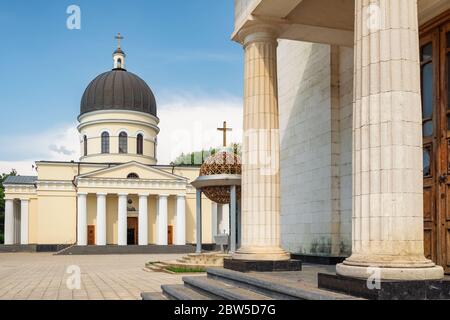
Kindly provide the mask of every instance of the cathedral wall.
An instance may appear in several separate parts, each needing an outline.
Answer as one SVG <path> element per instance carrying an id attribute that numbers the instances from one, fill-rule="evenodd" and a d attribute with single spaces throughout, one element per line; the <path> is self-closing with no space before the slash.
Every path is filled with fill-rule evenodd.
<path id="1" fill-rule="evenodd" d="M 37 221 L 37 244 L 72 244 L 76 242 L 76 198 L 75 193 L 63 192 L 47 192 L 43 193 L 39 193 Z"/>
<path id="2" fill-rule="evenodd" d="M 350 252 L 351 216 L 351 104 L 351 82 L 352 57 L 343 49 L 344 57 L 340 57 L 340 48 L 327 45 L 281 40 L 279 44 L 278 54 L 279 101 L 281 145 L 281 239 L 283 248 L 291 252 L 316 255 L 344 255 Z M 341 80 L 345 84 L 342 93 L 340 86 Z"/>

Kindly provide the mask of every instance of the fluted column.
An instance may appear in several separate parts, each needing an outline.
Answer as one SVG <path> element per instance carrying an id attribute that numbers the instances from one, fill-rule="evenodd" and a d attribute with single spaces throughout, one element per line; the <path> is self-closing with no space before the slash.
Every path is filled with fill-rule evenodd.
<path id="1" fill-rule="evenodd" d="M 4 229 L 4 241 L 5 245 L 13 245 L 14 243 L 14 200 L 10 199 L 6 199 L 5 202 L 5 208 Z"/>
<path id="2" fill-rule="evenodd" d="M 242 150 L 243 163 L 242 170 L 242 247 L 232 256 L 236 259 L 253 260 L 288 260 L 290 255 L 280 248 L 280 179 L 279 168 L 280 148 L 277 81 L 277 31 L 271 25 L 258 25 L 241 30 L 240 36 L 245 49 L 244 110 L 244 134 Z"/>
<path id="3" fill-rule="evenodd" d="M 216 235 L 217 237 L 218 231 L 218 210 L 219 204 L 212 202 L 211 205 L 211 229 L 212 241 L 214 244 L 215 240 Z"/>
<path id="4" fill-rule="evenodd" d="M 370 1 L 356 0 L 354 83 L 353 134 L 353 239 L 352 255 L 344 263 L 337 266 L 337 273 L 346 276 L 365 278 L 370 276 L 372 271 L 366 267 L 379 267 L 381 279 L 400 280 L 438 279 L 443 277 L 443 270 L 424 257 L 423 236 L 423 188 L 422 165 L 422 131 L 417 5 L 417 0 L 388 1 L 376 0 Z"/>
<path id="5" fill-rule="evenodd" d="M 97 193 L 97 208 L 96 231 L 96 245 L 101 246 L 105 246 L 106 244 L 106 198 L 107 194 L 105 193 Z"/>
<path id="6" fill-rule="evenodd" d="M 176 205 L 175 230 L 175 244 L 178 245 L 185 245 L 186 243 L 186 214 L 185 209 L 186 197 L 183 195 L 178 195 L 176 199 L 177 199 Z"/>
<path id="7" fill-rule="evenodd" d="M 118 245 L 121 246 L 126 246 L 127 244 L 127 200 L 128 194 L 119 194 L 118 197 Z"/>
<path id="8" fill-rule="evenodd" d="M 82 246 L 86 246 L 87 244 L 87 193 L 78 193 L 77 198 L 77 245 Z"/>
<path id="9" fill-rule="evenodd" d="M 140 194 L 139 197 L 139 206 L 138 227 L 138 244 L 142 246 L 144 246 L 148 245 L 148 200 L 149 194 Z"/>
<path id="10" fill-rule="evenodd" d="M 157 217 L 158 227 L 157 240 L 158 238 L 157 244 L 160 245 L 168 245 L 168 195 L 159 195 L 158 202 L 158 208 Z"/>
<path id="11" fill-rule="evenodd" d="M 20 244 L 23 245 L 28 245 L 29 243 L 29 200 L 27 199 L 22 199 L 21 202 L 20 223 Z"/>

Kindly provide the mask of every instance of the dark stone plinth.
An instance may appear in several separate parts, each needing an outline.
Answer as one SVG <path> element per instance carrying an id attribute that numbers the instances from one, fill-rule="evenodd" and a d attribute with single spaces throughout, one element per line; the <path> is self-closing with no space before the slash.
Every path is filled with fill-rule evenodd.
<path id="1" fill-rule="evenodd" d="M 301 260 L 303 263 L 307 263 L 323 265 L 335 265 L 343 262 L 346 258 L 347 257 L 339 256 L 322 256 L 318 255 L 298 254 L 291 254 L 291 259 L 297 260 Z"/>
<path id="2" fill-rule="evenodd" d="M 362 279 L 339 276 L 340 275 L 318 273 L 318 286 L 319 288 L 343 293 L 357 297 L 375 300 L 445 300 L 450 299 L 450 282 L 448 279 L 442 280 L 429 280 L 407 281 L 391 281 L 383 280 L 380 284 L 380 289 L 369 289 L 367 283 L 367 279 Z"/>
<path id="3" fill-rule="evenodd" d="M 224 259 L 224 268 L 227 269 L 240 272 L 252 272 L 250 271 L 259 272 L 264 272 L 287 271 L 302 271 L 302 262 L 299 260 L 273 261 L 262 261 L 248 260 L 228 259 Z"/>

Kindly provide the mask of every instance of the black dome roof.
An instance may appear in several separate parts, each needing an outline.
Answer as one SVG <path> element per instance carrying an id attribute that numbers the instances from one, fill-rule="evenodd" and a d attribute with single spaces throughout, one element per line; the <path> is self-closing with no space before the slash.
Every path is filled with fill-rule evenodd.
<path id="1" fill-rule="evenodd" d="M 93 111 L 106 110 L 129 110 L 142 112 L 157 116 L 157 110 L 156 101 L 152 91 L 146 83 L 136 75 L 123 69 L 113 69 L 112 71 L 106 72 L 98 76 L 89 84 L 84 93 L 81 102 L 80 115 Z"/>

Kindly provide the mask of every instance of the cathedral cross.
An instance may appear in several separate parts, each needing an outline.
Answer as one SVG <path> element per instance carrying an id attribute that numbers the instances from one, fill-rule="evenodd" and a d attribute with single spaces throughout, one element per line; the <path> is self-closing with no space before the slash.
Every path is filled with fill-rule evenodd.
<path id="1" fill-rule="evenodd" d="M 119 40 L 118 41 L 118 47 L 120 50 L 121 46 L 121 40 L 125 39 L 123 38 L 125 37 L 121 36 L 120 31 L 116 37 L 115 35 L 115 39 Z"/>
<path id="2" fill-rule="evenodd" d="M 223 147 L 227 147 L 227 132 L 233 131 L 232 130 L 232 128 L 227 128 L 227 123 L 228 122 L 224 121 L 223 126 L 222 128 L 217 128 L 218 131 L 222 131 L 223 133 Z"/>

